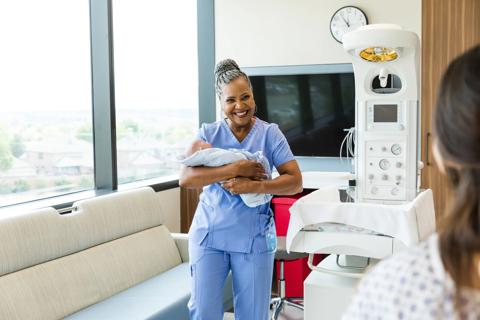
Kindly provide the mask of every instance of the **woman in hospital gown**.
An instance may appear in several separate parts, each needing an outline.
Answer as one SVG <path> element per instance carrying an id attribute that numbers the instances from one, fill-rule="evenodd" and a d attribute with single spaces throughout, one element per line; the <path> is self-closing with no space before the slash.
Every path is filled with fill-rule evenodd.
<path id="1" fill-rule="evenodd" d="M 439 168 L 447 176 L 453 191 L 447 211 L 438 231 L 422 244 L 379 263 L 361 282 L 356 297 L 343 319 L 480 319 L 480 46 L 476 46 L 452 62 L 443 77 L 440 89 L 434 121 L 436 134 L 434 153 Z"/>
<path id="2" fill-rule="evenodd" d="M 244 150 L 254 153 L 260 151 L 268 161 L 270 168 L 275 167 L 280 175 L 276 179 L 267 180 L 262 165 L 256 161 L 242 160 L 219 167 L 183 167 L 179 182 L 182 187 L 193 188 L 204 187 L 189 233 L 189 249 L 192 290 L 188 305 L 191 319 L 223 320 L 223 309 L 222 296 L 224 283 L 228 273 L 232 272 L 233 282 L 235 318 L 243 320 L 267 320 L 268 316 L 276 237 L 272 214 L 268 203 L 253 207 L 247 207 L 238 194 L 253 193 L 276 194 L 286 195 L 302 192 L 302 182 L 299 167 L 284 136 L 276 124 L 267 123 L 254 116 L 256 107 L 249 79 L 239 68 L 235 61 L 228 59 L 218 63 L 215 72 L 217 95 L 226 118 L 210 124 L 203 124 L 197 137 L 215 148 Z"/>

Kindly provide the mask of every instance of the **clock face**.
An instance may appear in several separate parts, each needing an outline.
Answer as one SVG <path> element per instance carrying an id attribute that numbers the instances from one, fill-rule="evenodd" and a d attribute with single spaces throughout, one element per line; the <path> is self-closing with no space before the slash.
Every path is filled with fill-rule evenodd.
<path id="1" fill-rule="evenodd" d="M 353 6 L 346 6 L 336 11 L 332 17 L 330 24 L 330 30 L 332 35 L 338 42 L 342 43 L 342 39 L 343 35 L 360 27 L 368 24 L 367 18 L 364 12 L 358 8 Z"/>

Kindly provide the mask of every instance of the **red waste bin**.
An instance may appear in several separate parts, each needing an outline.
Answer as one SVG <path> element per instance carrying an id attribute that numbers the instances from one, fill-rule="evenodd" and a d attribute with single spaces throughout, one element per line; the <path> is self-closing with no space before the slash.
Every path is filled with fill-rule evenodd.
<path id="1" fill-rule="evenodd" d="M 303 297 L 303 283 L 304 281 L 311 271 L 308 265 L 308 258 L 307 257 L 299 259 L 284 262 L 284 273 L 286 297 Z M 274 213 L 277 235 L 278 236 L 286 236 L 287 233 L 290 216 L 289 208 L 300 198 L 306 194 L 304 193 L 298 195 L 275 197 L 272 200 L 272 209 Z M 276 260 L 275 262 L 277 281 L 279 280 L 280 268 L 280 261 Z M 313 262 L 315 265 L 323 259 L 323 255 L 317 254 L 314 258 Z"/>

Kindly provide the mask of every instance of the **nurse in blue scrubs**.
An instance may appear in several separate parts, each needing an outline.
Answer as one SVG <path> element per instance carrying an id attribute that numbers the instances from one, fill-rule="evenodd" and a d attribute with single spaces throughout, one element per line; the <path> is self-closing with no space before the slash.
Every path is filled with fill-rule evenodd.
<path id="1" fill-rule="evenodd" d="M 220 167 L 183 167 L 179 182 L 181 187 L 192 188 L 204 187 L 189 233 L 189 248 L 192 290 L 188 305 L 191 320 L 223 320 L 223 289 L 227 275 L 231 270 L 233 279 L 235 319 L 246 320 L 267 320 L 268 316 L 276 239 L 275 228 L 271 210 L 268 203 L 252 208 L 245 205 L 239 195 L 245 193 L 263 193 L 281 195 L 290 195 L 302 192 L 302 179 L 298 165 L 284 136 L 276 124 L 268 123 L 254 116 L 256 107 L 249 78 L 232 59 L 226 59 L 217 64 L 215 72 L 215 88 L 226 119 L 208 124 L 203 124 L 197 137 L 217 148 L 246 150 L 252 152 L 262 151 L 271 167 L 275 167 L 280 175 L 274 179 L 266 179 L 263 166 L 254 161 L 243 160 Z"/>

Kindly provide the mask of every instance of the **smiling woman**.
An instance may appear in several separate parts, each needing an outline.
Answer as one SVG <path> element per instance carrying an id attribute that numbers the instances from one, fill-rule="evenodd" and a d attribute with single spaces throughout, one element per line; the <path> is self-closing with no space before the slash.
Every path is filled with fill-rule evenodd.
<path id="1" fill-rule="evenodd" d="M 276 124 L 267 123 L 255 116 L 256 105 L 249 78 L 238 66 L 234 60 L 226 59 L 218 63 L 215 72 L 215 87 L 225 119 L 209 124 L 203 124 L 197 138 L 210 144 L 215 148 L 244 150 L 253 153 L 260 153 L 267 162 L 270 170 L 275 166 L 280 175 L 276 179 L 266 180 L 263 167 L 260 163 L 252 160 L 242 160 L 219 167 L 183 167 L 179 182 L 182 187 L 193 188 L 204 187 L 189 234 L 189 249 L 192 280 L 192 293 L 189 305 L 191 319 L 223 319 L 221 300 L 224 281 L 230 270 L 232 271 L 235 295 L 234 302 L 235 315 L 240 319 L 264 319 L 268 317 L 274 253 L 276 249 L 275 228 L 269 202 L 253 207 L 246 206 L 240 195 L 250 193 L 275 194 L 294 194 L 302 191 L 302 181 L 298 164 L 294 158 L 286 139 Z M 251 304 L 252 296 L 255 301 L 254 308 Z"/>
<path id="2" fill-rule="evenodd" d="M 218 63 L 215 71 L 216 79 L 216 91 L 222 108 L 227 119 L 225 119 L 236 138 L 240 143 L 246 137 L 255 122 L 254 114 L 256 107 L 253 96 L 251 84 L 248 77 L 241 71 L 235 61 L 227 59 Z"/>

